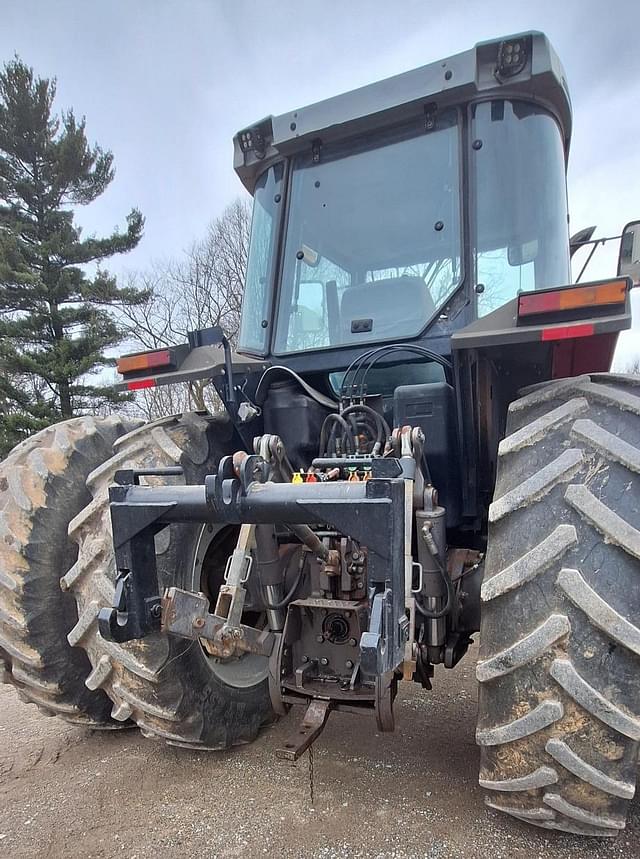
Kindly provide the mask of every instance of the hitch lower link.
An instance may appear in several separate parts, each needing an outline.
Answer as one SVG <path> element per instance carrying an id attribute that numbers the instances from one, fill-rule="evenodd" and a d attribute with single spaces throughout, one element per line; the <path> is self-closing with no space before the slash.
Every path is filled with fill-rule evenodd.
<path id="1" fill-rule="evenodd" d="M 162 600 L 162 630 L 182 637 L 200 640 L 210 655 L 224 659 L 251 653 L 270 657 L 276 638 L 268 629 L 260 630 L 240 623 L 246 595 L 245 585 L 250 574 L 253 559 L 250 552 L 254 537 L 255 525 L 245 525 L 241 527 L 237 547 L 229 558 L 225 574 L 225 583 L 221 585 L 214 613 L 210 613 L 210 602 L 204 594 L 191 592 L 172 587 L 167 589 Z"/>

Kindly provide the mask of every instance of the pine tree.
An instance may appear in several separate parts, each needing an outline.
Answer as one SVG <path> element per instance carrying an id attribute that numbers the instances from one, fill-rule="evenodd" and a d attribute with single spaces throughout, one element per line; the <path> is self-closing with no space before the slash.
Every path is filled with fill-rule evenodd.
<path id="1" fill-rule="evenodd" d="M 41 426 L 122 400 L 122 396 L 99 383 L 100 368 L 113 363 L 104 353 L 124 339 L 114 311 L 117 307 L 135 305 L 146 297 L 132 288 L 119 288 L 115 279 L 101 267 L 102 260 L 137 247 L 145 220 L 136 208 L 127 217 L 127 228 L 104 238 L 84 237 L 74 221 L 74 207 L 89 204 L 102 194 L 114 178 L 113 153 L 88 144 L 84 119 L 77 121 L 72 109 L 54 116 L 55 80 L 36 78 L 33 70 L 16 57 L 0 71 L 0 453 Z"/>

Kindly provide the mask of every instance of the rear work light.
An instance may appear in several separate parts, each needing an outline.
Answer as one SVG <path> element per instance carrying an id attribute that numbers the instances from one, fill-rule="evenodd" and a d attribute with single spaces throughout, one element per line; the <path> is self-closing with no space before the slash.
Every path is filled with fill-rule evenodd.
<path id="1" fill-rule="evenodd" d="M 501 42 L 499 46 L 496 70 L 496 74 L 502 78 L 512 77 L 520 73 L 524 68 L 527 63 L 528 57 L 531 52 L 531 36 L 523 36 L 519 38 L 516 38 Z"/>
<path id="2" fill-rule="evenodd" d="M 126 356 L 119 358 L 116 362 L 116 369 L 120 374 L 125 375 L 150 369 L 165 368 L 175 366 L 175 362 L 171 350 L 166 349 Z"/>
<path id="3" fill-rule="evenodd" d="M 518 298 L 518 318 L 582 309 L 611 307 L 617 305 L 624 305 L 628 286 L 627 278 L 604 282 L 546 291 L 521 294 Z"/>

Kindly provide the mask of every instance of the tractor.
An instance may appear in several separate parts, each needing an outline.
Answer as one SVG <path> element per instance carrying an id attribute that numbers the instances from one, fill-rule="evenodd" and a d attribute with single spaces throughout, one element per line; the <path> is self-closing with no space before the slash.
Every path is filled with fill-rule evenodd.
<path id="1" fill-rule="evenodd" d="M 224 749 L 256 739 L 261 729 L 297 707 L 296 728 L 277 754 L 290 762 L 310 748 L 335 709 L 392 731 L 398 683 L 415 681 L 430 690 L 436 665 L 454 670 L 478 633 L 480 783 L 488 806 L 541 828 L 595 836 L 617 835 L 634 792 L 640 733 L 640 377 L 610 373 L 618 333 L 631 325 L 630 290 L 640 271 L 640 223 L 624 227 L 616 277 L 591 283 L 571 283 L 571 253 L 597 242 L 589 229 L 569 238 L 565 175 L 573 115 L 562 65 L 544 34 L 529 32 L 482 43 L 461 54 L 245 128 L 234 137 L 234 168 L 254 202 L 241 324 L 235 347 L 219 326 L 191 332 L 188 343 L 120 357 L 121 387 L 130 391 L 206 379 L 215 389 L 221 409 L 181 414 L 144 424 L 119 416 L 81 416 L 52 426 L 22 442 L 0 466 L 0 666 L 23 699 L 79 725 L 106 729 L 135 724 L 147 736 L 195 750 Z"/>

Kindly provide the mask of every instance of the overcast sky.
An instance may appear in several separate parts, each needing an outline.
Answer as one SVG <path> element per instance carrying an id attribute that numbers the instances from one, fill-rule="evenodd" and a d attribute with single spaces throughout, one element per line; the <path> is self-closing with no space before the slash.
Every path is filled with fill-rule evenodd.
<path id="1" fill-rule="evenodd" d="M 113 271 L 142 268 L 158 257 L 178 255 L 242 189 L 232 169 L 232 134 L 270 113 L 280 113 L 471 48 L 475 42 L 529 29 L 543 29 L 551 39 L 566 69 L 574 110 L 574 131 L 569 170 L 569 197 L 572 231 L 597 223 L 599 235 L 618 235 L 624 223 L 640 216 L 640 2 L 636 0 L 497 0 L 436 2 L 421 0 L 214 0 L 4 0 L 0 4 L 0 60 L 7 60 L 16 52 L 42 76 L 58 77 L 58 107 L 72 106 L 78 115 L 86 114 L 89 137 L 115 153 L 116 179 L 105 195 L 81 213 L 80 222 L 97 235 L 121 224 L 133 204 L 146 215 L 145 235 L 138 249 L 110 265 Z M 640 290 L 635 290 L 635 330 L 624 336 L 619 353 L 619 363 L 640 349 Z M 586 280 L 615 273 L 617 246 L 598 251 Z"/>

